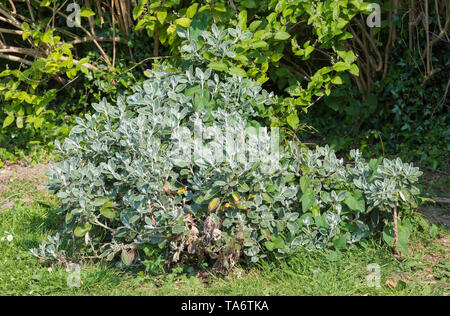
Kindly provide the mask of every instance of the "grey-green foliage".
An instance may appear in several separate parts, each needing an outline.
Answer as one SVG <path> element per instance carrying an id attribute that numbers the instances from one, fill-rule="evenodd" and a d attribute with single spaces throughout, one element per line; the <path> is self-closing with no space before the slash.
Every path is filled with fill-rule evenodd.
<path id="1" fill-rule="evenodd" d="M 270 139 L 262 127 L 254 124 L 255 109 L 273 102 L 273 96 L 262 89 L 258 83 L 235 76 L 221 79 L 209 69 L 205 71 L 199 68 L 175 72 L 163 67 L 156 71 L 147 71 L 149 78 L 135 94 L 112 105 L 104 101 L 94 105 L 96 113 L 79 120 L 64 143 L 56 145 L 66 160 L 50 166 L 49 179 L 50 187 L 61 200 L 61 213 L 65 215 L 64 229 L 59 236 L 31 252 L 43 258 L 54 259 L 58 253 L 70 256 L 97 256 L 112 260 L 120 257 L 124 265 L 138 264 L 145 260 L 148 248 L 156 249 L 171 262 L 204 258 L 211 261 L 217 269 L 233 266 L 238 260 L 255 262 L 271 253 L 280 257 L 304 249 L 333 247 L 338 248 L 363 240 L 386 225 L 392 203 L 398 203 L 400 208 L 414 208 L 417 191 L 414 185 L 421 173 L 417 169 L 398 160 L 365 162 L 355 150 L 351 154 L 353 161 L 347 164 L 326 146 L 308 150 L 296 144 L 280 147 L 279 156 L 265 155 L 262 160 L 233 159 L 239 152 L 239 146 L 225 146 L 215 138 L 208 139 L 204 155 L 179 156 L 179 152 L 185 140 L 176 131 L 182 130 L 194 131 L 198 122 L 217 135 L 230 130 L 242 135 L 252 125 L 247 140 L 252 145 L 256 134 L 267 143 Z M 223 153 L 223 159 L 214 159 L 216 153 Z M 257 155 L 261 148 L 253 148 Z"/>
<path id="2" fill-rule="evenodd" d="M 237 56 L 236 49 L 236 44 L 246 41 L 253 37 L 253 33 L 249 32 L 243 32 L 239 26 L 235 28 L 219 28 L 214 24 L 213 24 L 210 31 L 205 30 L 197 34 L 191 34 L 189 29 L 187 30 L 178 30 L 178 34 L 180 38 L 185 39 L 181 48 L 181 52 L 185 54 L 185 58 L 192 61 L 207 64 L 209 63 L 209 59 L 204 56 L 205 53 L 215 57 L 216 61 L 220 62 L 227 58 L 234 58 Z M 201 45 L 199 42 L 201 39 Z"/>

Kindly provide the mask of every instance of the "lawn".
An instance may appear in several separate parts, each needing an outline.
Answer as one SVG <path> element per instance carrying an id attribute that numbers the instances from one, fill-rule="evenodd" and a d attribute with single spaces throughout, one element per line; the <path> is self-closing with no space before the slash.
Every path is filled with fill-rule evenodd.
<path id="1" fill-rule="evenodd" d="M 147 275 L 142 271 L 125 271 L 107 263 L 97 262 L 86 262 L 81 266 L 79 286 L 68 286 L 68 278 L 73 272 L 67 272 L 64 265 L 50 265 L 41 262 L 30 254 L 29 249 L 38 246 L 48 234 L 57 231 L 61 222 L 55 214 L 59 201 L 44 187 L 46 164 L 32 167 L 6 167 L 0 171 L 0 237 L 4 237 L 0 243 L 0 295 L 225 295 L 449 295 L 450 262 L 449 257 L 450 235 L 445 225 L 438 225 L 438 231 L 432 234 L 415 233 L 410 243 L 410 255 L 402 260 L 395 259 L 390 248 L 384 246 L 377 238 L 364 246 L 353 246 L 339 253 L 318 251 L 297 253 L 288 259 L 261 263 L 257 266 L 236 268 L 230 276 L 215 275 L 209 271 L 198 271 L 184 267 L 175 268 L 172 273 L 158 276 Z M 439 191 L 435 186 L 449 181 L 433 178 L 428 187 L 429 192 L 446 197 L 445 192 Z M 448 217 L 448 208 L 439 208 L 440 215 Z M 378 269 L 380 278 L 377 287 L 376 273 Z M 435 212 L 438 206 L 432 206 Z"/>

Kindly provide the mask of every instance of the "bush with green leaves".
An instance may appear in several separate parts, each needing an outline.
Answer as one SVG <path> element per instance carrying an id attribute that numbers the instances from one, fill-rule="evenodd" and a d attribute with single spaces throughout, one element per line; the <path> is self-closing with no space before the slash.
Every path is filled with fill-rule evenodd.
<path id="1" fill-rule="evenodd" d="M 307 249 L 342 248 L 347 245 L 363 241 L 391 225 L 393 204 L 403 210 L 414 209 L 419 191 L 414 185 L 420 175 L 418 169 L 400 161 L 378 160 L 364 161 L 358 151 L 351 151 L 352 162 L 346 163 L 326 146 L 310 150 L 300 144 L 286 141 L 274 145 L 279 151 L 268 151 L 269 145 L 275 144 L 267 129 L 253 121 L 257 108 L 274 102 L 273 95 L 262 89 L 259 83 L 236 76 L 221 77 L 210 69 L 190 68 L 186 70 L 163 66 L 147 73 L 149 78 L 132 96 L 119 98 L 115 106 L 104 101 L 93 105 L 96 113 L 79 120 L 64 143 L 57 146 L 65 160 L 51 166 L 49 174 L 50 187 L 61 200 L 60 213 L 65 216 L 64 230 L 31 252 L 36 256 L 48 259 L 95 257 L 113 260 L 119 257 L 124 266 L 144 264 L 154 260 L 168 263 L 206 261 L 219 271 L 229 268 L 238 262 L 255 262 L 269 256 L 284 256 Z M 220 134 L 230 131 L 235 135 L 231 144 L 223 142 Z M 202 134 L 203 143 L 197 143 L 195 136 Z M 190 155 L 179 155 L 187 149 L 194 152 Z M 253 155 L 261 159 L 248 159 Z"/>

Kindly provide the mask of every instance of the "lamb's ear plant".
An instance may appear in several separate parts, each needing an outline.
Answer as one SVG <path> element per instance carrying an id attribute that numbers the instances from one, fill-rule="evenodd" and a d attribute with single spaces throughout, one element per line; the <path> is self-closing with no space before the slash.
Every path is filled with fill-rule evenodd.
<path id="1" fill-rule="evenodd" d="M 121 97 L 114 106 L 105 101 L 92 105 L 96 112 L 81 119 L 64 142 L 56 145 L 64 159 L 61 163 L 50 165 L 49 186 L 61 200 L 60 212 L 65 218 L 63 230 L 31 252 L 42 259 L 55 260 L 98 258 L 117 262 L 121 266 L 143 265 L 150 272 L 161 271 L 161 264 L 206 262 L 219 271 L 225 271 L 239 262 L 253 263 L 268 257 L 285 257 L 295 252 L 329 248 L 342 249 L 349 245 L 362 242 L 381 233 L 389 244 L 391 222 L 397 222 L 397 209 L 400 214 L 417 206 L 416 197 L 419 192 L 414 185 L 420 175 L 419 170 L 398 160 L 364 160 L 358 151 L 351 151 L 351 162 L 345 163 L 327 146 L 309 150 L 300 144 L 273 138 L 277 133 L 262 126 L 258 117 L 258 109 L 276 102 L 274 96 L 261 88 L 261 84 L 238 76 L 219 75 L 210 68 L 189 67 L 185 69 L 163 65 L 147 74 L 149 79 L 128 98 Z M 396 225 L 400 236 L 390 244 L 401 251 L 405 246 L 405 233 Z"/>

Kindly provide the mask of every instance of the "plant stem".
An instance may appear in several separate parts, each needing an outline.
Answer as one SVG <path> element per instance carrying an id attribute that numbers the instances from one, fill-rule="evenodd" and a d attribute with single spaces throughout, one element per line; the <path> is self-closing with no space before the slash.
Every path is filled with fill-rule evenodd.
<path id="1" fill-rule="evenodd" d="M 394 224 L 394 242 L 393 246 L 395 254 L 399 257 L 401 257 L 401 254 L 397 248 L 398 240 L 399 239 L 398 234 L 398 230 L 397 211 L 397 205 L 395 202 L 393 210 Z"/>

